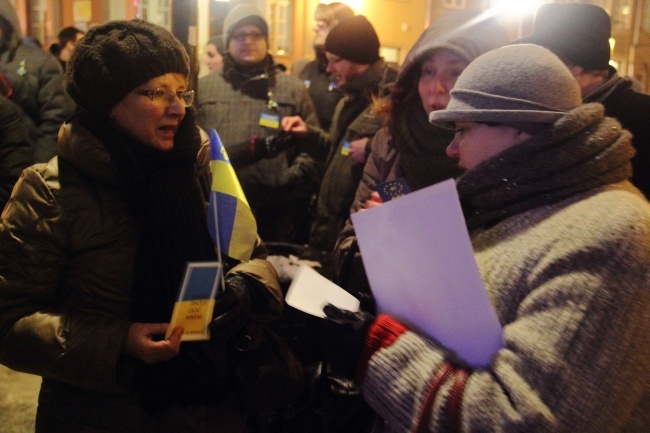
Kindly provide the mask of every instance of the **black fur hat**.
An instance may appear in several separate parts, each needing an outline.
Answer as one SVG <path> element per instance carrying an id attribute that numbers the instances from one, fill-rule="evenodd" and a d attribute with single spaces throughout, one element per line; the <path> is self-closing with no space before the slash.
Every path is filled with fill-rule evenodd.
<path id="1" fill-rule="evenodd" d="M 589 4 L 558 4 L 550 3 L 539 6 L 534 22 L 534 29 L 532 35 L 519 40 L 518 43 L 528 43 L 540 45 L 550 50 L 566 63 L 583 67 L 587 71 L 608 69 L 610 57 L 610 49 L 609 39 L 611 35 L 611 23 L 610 18 L 606 11 L 598 6 Z"/>
<path id="2" fill-rule="evenodd" d="M 93 113 L 105 115 L 132 90 L 153 78 L 169 73 L 178 73 L 189 76 L 189 58 L 185 49 L 178 39 L 163 27 L 140 20 L 117 20 L 91 29 L 76 45 L 66 69 L 65 80 L 66 91 L 79 106 Z"/>

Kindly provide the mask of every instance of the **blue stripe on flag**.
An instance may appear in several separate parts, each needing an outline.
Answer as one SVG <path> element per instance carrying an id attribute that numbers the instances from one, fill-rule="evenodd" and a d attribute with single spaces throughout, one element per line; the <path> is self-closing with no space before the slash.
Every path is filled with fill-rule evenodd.
<path id="1" fill-rule="evenodd" d="M 229 160 L 225 149 L 216 131 L 212 128 L 209 132 L 210 140 L 212 184 L 209 207 L 208 227 L 216 245 L 217 243 L 215 224 L 218 226 L 219 244 L 223 253 L 240 260 L 249 260 L 257 238 L 257 230 L 256 223 L 234 170 Z"/>

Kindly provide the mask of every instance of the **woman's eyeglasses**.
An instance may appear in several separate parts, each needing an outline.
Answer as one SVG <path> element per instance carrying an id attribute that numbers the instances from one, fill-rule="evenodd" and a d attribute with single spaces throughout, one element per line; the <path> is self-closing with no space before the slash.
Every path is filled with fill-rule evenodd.
<path id="1" fill-rule="evenodd" d="M 194 98 L 194 90 L 175 92 L 158 88 L 155 90 L 141 90 L 135 91 L 136 94 L 149 97 L 155 105 L 162 107 L 167 107 L 171 105 L 175 98 L 179 99 L 185 107 L 189 107 L 192 105 Z"/>

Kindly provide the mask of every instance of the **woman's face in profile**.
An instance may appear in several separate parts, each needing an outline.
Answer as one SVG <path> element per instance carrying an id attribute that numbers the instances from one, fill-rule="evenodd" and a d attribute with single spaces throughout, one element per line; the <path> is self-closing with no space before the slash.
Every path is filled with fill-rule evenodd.
<path id="1" fill-rule="evenodd" d="M 449 103 L 450 97 L 449 92 L 454 86 L 458 77 L 467 66 L 469 64 L 462 57 L 450 50 L 444 49 L 438 49 L 422 63 L 418 85 L 418 90 L 423 107 L 427 114 L 433 111 L 445 109 Z"/>
<path id="2" fill-rule="evenodd" d="M 186 109 L 185 104 L 178 94 L 189 90 L 187 79 L 184 75 L 176 73 L 169 73 L 154 78 L 139 86 L 124 97 L 111 111 L 111 116 L 117 127 L 121 129 L 146 146 L 162 151 L 172 150 L 174 146 L 174 138 L 179 126 L 185 115 Z M 153 97 L 142 93 L 155 91 L 160 89 L 164 91 L 160 97 Z"/>
<path id="3" fill-rule="evenodd" d="M 205 55 L 204 60 L 210 72 L 217 70 L 223 63 L 223 58 L 218 51 L 216 46 L 212 43 L 208 43 L 205 47 Z"/>

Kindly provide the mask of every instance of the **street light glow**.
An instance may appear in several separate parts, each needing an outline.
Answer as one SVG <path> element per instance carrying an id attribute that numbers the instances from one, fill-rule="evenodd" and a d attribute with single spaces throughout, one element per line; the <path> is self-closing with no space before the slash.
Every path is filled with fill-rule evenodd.
<path id="1" fill-rule="evenodd" d="M 492 14 L 513 17 L 520 16 L 524 14 L 534 12 L 541 2 L 541 0 L 497 0 L 494 6 L 490 8 Z"/>

